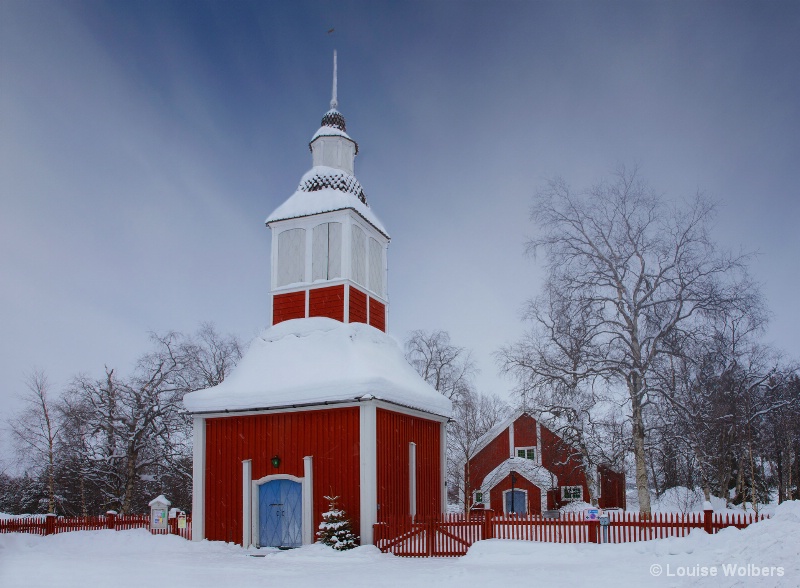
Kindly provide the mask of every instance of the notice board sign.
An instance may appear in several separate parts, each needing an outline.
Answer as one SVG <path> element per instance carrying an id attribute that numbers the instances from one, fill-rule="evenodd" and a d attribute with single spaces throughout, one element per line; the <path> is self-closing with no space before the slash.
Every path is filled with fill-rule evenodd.
<path id="1" fill-rule="evenodd" d="M 586 509 L 584 519 L 587 521 L 595 521 L 599 520 L 600 514 L 600 509 L 592 508 L 594 509 Z"/>

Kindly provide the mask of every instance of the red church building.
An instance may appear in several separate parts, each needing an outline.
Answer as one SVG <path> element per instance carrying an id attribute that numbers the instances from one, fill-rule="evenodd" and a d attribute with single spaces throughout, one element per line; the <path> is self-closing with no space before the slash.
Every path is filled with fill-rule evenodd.
<path id="1" fill-rule="evenodd" d="M 330 495 L 338 497 L 337 505 L 348 513 L 363 544 L 372 544 L 372 530 L 380 515 L 434 515 L 445 511 L 445 459 L 446 423 L 451 414 L 451 402 L 427 384 L 406 361 L 397 342 L 385 333 L 388 307 L 387 276 L 388 232 L 370 207 L 353 168 L 359 145 L 347 134 L 344 116 L 337 110 L 335 55 L 332 105 L 309 144 L 314 166 L 303 176 L 296 191 L 265 220 L 272 233 L 271 281 L 272 325 L 254 340 L 233 373 L 218 386 L 185 395 L 184 402 L 194 421 L 193 539 L 225 540 L 248 546 L 296 546 L 313 543 Z"/>
<path id="2" fill-rule="evenodd" d="M 571 502 L 589 502 L 589 490 L 585 468 L 577 452 L 554 433 L 525 411 L 519 411 L 496 426 L 480 439 L 472 458 L 464 467 L 469 497 L 467 501 L 470 507 L 490 509 L 496 512 L 524 514 L 540 514 L 544 511 L 558 509 Z M 598 507 L 603 508 L 625 508 L 625 486 L 623 474 L 602 466 L 588 473 L 597 479 Z"/>

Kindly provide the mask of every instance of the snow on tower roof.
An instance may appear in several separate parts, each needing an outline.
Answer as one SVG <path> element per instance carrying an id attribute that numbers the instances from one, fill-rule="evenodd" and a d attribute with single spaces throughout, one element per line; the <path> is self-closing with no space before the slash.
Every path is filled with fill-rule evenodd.
<path id="1" fill-rule="evenodd" d="M 396 340 L 371 326 L 359 323 L 343 323 L 329 318 L 316 317 L 286 321 L 267 329 L 252 341 L 248 350 L 234 371 L 220 385 L 184 395 L 184 403 L 188 411 L 194 413 L 250 410 L 313 405 L 370 399 L 370 397 L 449 418 L 452 412 L 451 402 L 425 382 L 407 362 Z"/>
<path id="2" fill-rule="evenodd" d="M 302 177 L 296 192 L 270 214 L 266 220 L 267 225 L 273 222 L 339 210 L 352 209 L 389 239 L 388 233 L 381 222 L 367 204 L 361 185 L 355 177 L 340 169 L 323 166 L 315 166 Z"/>
<path id="3" fill-rule="evenodd" d="M 337 126 L 323 124 L 312 137 L 310 144 L 317 138 L 321 136 L 337 136 L 346 138 L 356 144 L 356 153 L 358 153 L 358 144 L 349 136 L 345 130 Z M 323 118 L 323 123 L 326 121 Z"/>

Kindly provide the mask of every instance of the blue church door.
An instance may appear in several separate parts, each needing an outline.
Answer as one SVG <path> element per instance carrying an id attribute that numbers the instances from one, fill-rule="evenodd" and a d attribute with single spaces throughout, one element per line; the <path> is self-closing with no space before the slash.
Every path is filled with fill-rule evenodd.
<path id="1" fill-rule="evenodd" d="M 527 497 L 525 492 L 518 490 L 514 490 L 505 492 L 505 509 L 506 513 L 513 513 L 521 515 L 527 514 Z"/>
<path id="2" fill-rule="evenodd" d="M 302 488 L 300 483 L 291 480 L 279 479 L 262 484 L 259 488 L 259 546 L 288 547 L 299 547 L 302 543 Z"/>

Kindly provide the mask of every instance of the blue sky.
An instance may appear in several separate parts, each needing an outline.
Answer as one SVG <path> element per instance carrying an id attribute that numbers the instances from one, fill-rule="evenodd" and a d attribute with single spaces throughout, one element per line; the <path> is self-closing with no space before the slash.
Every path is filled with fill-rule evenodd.
<path id="1" fill-rule="evenodd" d="M 793 2 L 261 2 L 4 0 L 0 5 L 0 319 L 0 409 L 13 411 L 27 371 L 42 367 L 58 388 L 77 372 L 100 374 L 105 364 L 125 372 L 147 347 L 148 331 L 193 330 L 203 320 L 248 339 L 269 322 L 269 235 L 263 219 L 292 192 L 311 162 L 307 145 L 329 103 L 332 49 L 339 52 L 339 105 L 360 148 L 355 170 L 372 207 L 392 234 L 389 256 L 390 332 L 402 340 L 411 329 L 447 329 L 456 343 L 474 349 L 481 391 L 505 394 L 513 384 L 497 376 L 491 353 L 521 335 L 520 308 L 538 289 L 542 265 L 523 256 L 524 242 L 535 231 L 528 218 L 532 194 L 547 178 L 559 175 L 578 188 L 607 176 L 618 163 L 640 163 L 642 174 L 665 196 L 680 200 L 700 189 L 720 203 L 715 234 L 722 247 L 760 252 L 752 266 L 774 315 L 767 339 L 799 360 L 800 214 L 797 174 L 800 157 L 800 4 Z"/>

